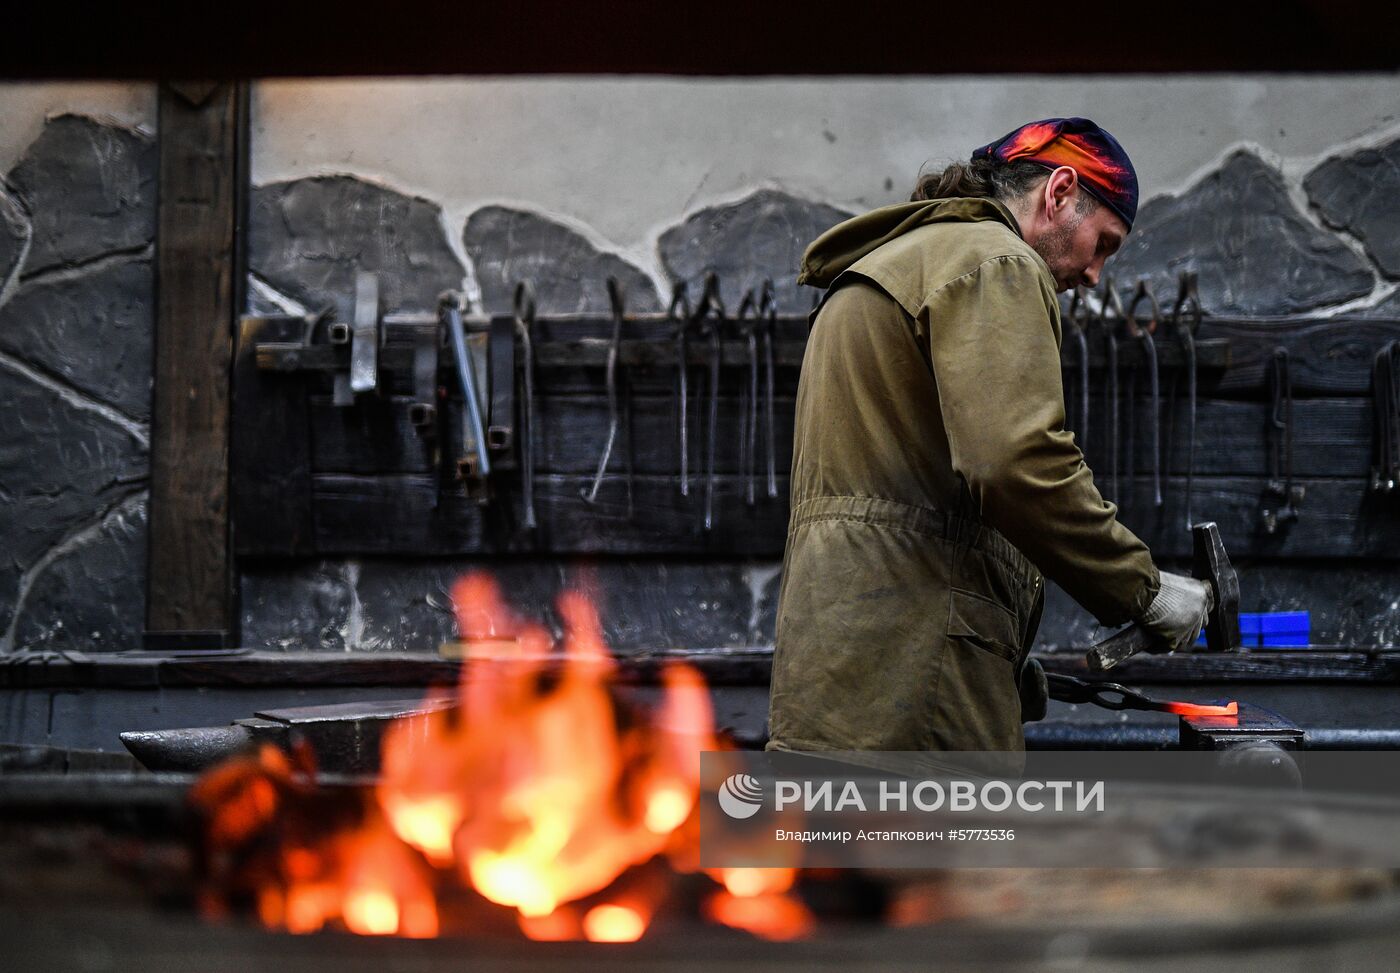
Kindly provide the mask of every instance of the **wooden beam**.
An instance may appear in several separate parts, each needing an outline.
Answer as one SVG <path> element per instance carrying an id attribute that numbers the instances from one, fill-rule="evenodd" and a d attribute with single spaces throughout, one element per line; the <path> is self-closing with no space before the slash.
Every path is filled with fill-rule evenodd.
<path id="1" fill-rule="evenodd" d="M 158 125 L 160 166 L 157 229 L 157 307 L 155 340 L 146 644 L 150 648 L 221 647 L 236 641 L 229 520 L 229 439 L 230 381 L 236 313 L 240 305 L 242 268 L 238 247 L 246 179 L 247 93 L 246 84 L 162 84 L 159 89 Z"/>
<path id="2" fill-rule="evenodd" d="M 1200 339 L 1227 339 L 1230 347 L 1229 369 L 1217 381 L 1203 384 L 1203 389 L 1211 388 L 1213 393 L 1240 396 L 1266 395 L 1266 367 L 1275 350 L 1282 347 L 1290 353 L 1291 386 L 1296 396 L 1362 396 L 1370 394 L 1372 359 L 1384 344 L 1400 338 L 1400 321 L 1346 316 L 1328 319 L 1208 318 L 1201 324 Z"/>

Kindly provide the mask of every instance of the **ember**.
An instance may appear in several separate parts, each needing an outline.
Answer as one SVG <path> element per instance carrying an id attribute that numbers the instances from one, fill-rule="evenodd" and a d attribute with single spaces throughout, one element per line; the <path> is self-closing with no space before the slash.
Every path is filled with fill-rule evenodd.
<path id="1" fill-rule="evenodd" d="M 718 749 L 707 687 L 694 668 L 674 663 L 663 673 L 663 699 L 652 713 L 622 704 L 611 687 L 616 668 L 592 602 L 576 591 L 562 594 L 558 606 L 566 632 L 557 652 L 546 629 L 513 613 L 490 576 L 472 573 L 452 592 L 466 657 L 453 706 L 437 707 L 394 724 L 382 740 L 382 776 L 373 790 L 318 788 L 312 755 L 304 749 L 290 756 L 270 746 L 209 771 L 193 788 L 191 799 L 204 815 L 210 889 L 205 910 L 215 915 L 248 897 L 264 925 L 301 934 L 333 926 L 364 935 L 437 936 L 443 898 L 469 891 L 513 912 L 517 926 L 529 939 L 625 942 L 641 938 L 678 872 L 694 872 L 698 848 L 695 824 L 700 751 Z M 791 893 L 797 869 L 723 869 L 710 876 L 722 884 L 705 903 L 705 917 L 771 939 L 790 939 L 809 933 L 813 918 Z"/>

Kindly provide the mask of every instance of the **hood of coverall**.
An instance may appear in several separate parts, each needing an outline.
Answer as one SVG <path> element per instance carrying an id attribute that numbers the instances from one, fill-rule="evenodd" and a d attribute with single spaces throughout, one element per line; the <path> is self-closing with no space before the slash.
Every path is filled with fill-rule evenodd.
<path id="1" fill-rule="evenodd" d="M 957 197 L 897 204 L 880 208 L 842 222 L 819 236 L 805 251 L 797 280 L 799 284 L 826 287 L 840 274 L 862 258 L 886 243 L 919 227 L 935 223 L 996 221 L 1009 226 L 1019 237 L 1020 229 L 1014 216 L 1002 203 L 988 198 Z"/>

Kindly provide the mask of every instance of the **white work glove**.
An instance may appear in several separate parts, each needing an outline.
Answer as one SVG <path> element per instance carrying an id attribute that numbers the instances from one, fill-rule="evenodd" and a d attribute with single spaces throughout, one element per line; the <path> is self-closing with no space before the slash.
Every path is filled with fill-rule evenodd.
<path id="1" fill-rule="evenodd" d="M 1213 596 L 1209 585 L 1194 578 L 1160 571 L 1160 589 L 1141 621 L 1142 626 L 1160 638 L 1162 645 L 1155 651 L 1169 652 L 1189 647 L 1196 640 L 1207 620 L 1208 613 L 1213 606 Z"/>

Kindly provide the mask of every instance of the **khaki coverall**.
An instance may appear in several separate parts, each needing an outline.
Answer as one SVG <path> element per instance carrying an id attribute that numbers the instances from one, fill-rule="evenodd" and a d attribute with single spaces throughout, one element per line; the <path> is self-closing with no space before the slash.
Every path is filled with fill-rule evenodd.
<path id="1" fill-rule="evenodd" d="M 1019 680 L 1039 619 L 1045 573 L 1107 626 L 1140 617 L 1158 591 L 1159 577 L 1146 546 L 1116 520 L 1116 507 L 1102 498 L 1065 422 L 1060 365 L 1061 321 L 1050 269 L 1024 240 L 1010 211 L 993 200 L 961 198 L 889 206 L 839 224 L 808 247 L 799 281 L 830 288 L 814 318 L 798 389 L 789 525 L 779 603 L 770 702 L 770 750 L 1023 750 Z"/>

